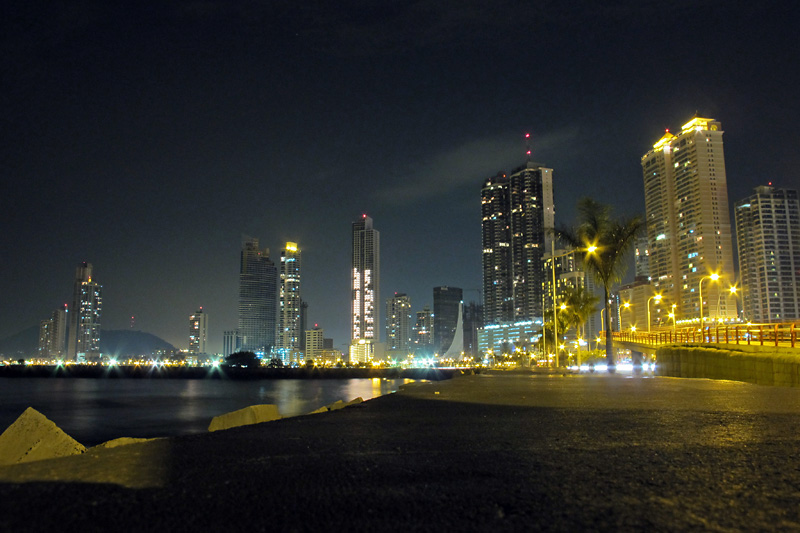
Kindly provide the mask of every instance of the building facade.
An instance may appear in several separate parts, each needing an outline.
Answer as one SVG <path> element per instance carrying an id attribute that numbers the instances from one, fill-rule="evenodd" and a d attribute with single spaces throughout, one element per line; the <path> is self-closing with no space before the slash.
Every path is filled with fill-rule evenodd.
<path id="1" fill-rule="evenodd" d="M 44 358 L 63 358 L 67 353 L 66 349 L 67 341 L 67 323 L 68 311 L 66 303 L 63 308 L 55 310 L 49 319 L 44 320 L 40 323 L 39 340 L 39 349 L 38 356 Z"/>
<path id="2" fill-rule="evenodd" d="M 433 288 L 433 327 L 434 351 L 440 355 L 445 353 L 453 342 L 459 317 L 460 304 L 463 298 L 463 292 L 461 288 L 455 287 L 442 286 Z"/>
<path id="3" fill-rule="evenodd" d="M 416 320 L 412 330 L 414 350 L 424 352 L 432 351 L 433 347 L 433 313 L 427 304 L 421 311 L 416 312 Z"/>
<path id="4" fill-rule="evenodd" d="M 83 262 L 77 268 L 74 282 L 72 303 L 69 313 L 68 359 L 81 362 L 100 359 L 100 323 L 102 312 L 102 286 L 95 282 L 92 277 L 93 271 L 92 263 Z"/>
<path id="5" fill-rule="evenodd" d="M 223 333 L 223 356 L 227 356 L 234 353 L 238 352 L 240 348 L 239 336 L 237 330 L 225 330 Z"/>
<path id="6" fill-rule="evenodd" d="M 756 188 L 754 194 L 736 203 L 735 217 L 744 318 L 749 321 L 764 323 L 796 320 L 800 318 L 800 205 L 798 191 L 762 186 Z"/>
<path id="7" fill-rule="evenodd" d="M 386 349 L 408 352 L 412 349 L 411 332 L 412 313 L 411 308 L 411 301 L 409 296 L 403 293 L 395 293 L 393 296 L 387 299 L 386 308 Z"/>
<path id="8" fill-rule="evenodd" d="M 202 306 L 198 310 L 189 317 L 189 354 L 202 354 L 206 353 L 208 324 L 208 315 L 204 312 Z"/>
<path id="9" fill-rule="evenodd" d="M 238 350 L 249 351 L 268 357 L 276 346 L 277 284 L 277 269 L 269 257 L 269 249 L 260 249 L 258 238 L 249 238 L 243 244 L 241 254 L 239 284 Z"/>
<path id="10" fill-rule="evenodd" d="M 278 346 L 281 359 L 286 363 L 303 363 L 302 347 L 305 343 L 303 325 L 304 314 L 301 296 L 301 252 L 296 242 L 287 242 L 281 253 L 280 264 L 279 324 L 278 331 Z"/>
<path id="11" fill-rule="evenodd" d="M 676 304 L 678 320 L 693 320 L 701 317 L 725 320 L 735 319 L 737 315 L 735 302 L 722 296 L 728 285 L 734 283 L 733 253 L 721 124 L 714 119 L 694 117 L 676 135 L 667 131 L 641 159 L 644 180 L 646 217 L 649 257 L 649 275 L 657 293 L 662 294 L 666 305 Z M 717 273 L 723 281 L 718 282 L 708 277 Z M 700 300 L 701 282 L 703 299 L 702 306 Z"/>
<path id="12" fill-rule="evenodd" d="M 482 251 L 484 319 L 487 324 L 530 320 L 542 316 L 542 301 L 543 275 L 542 260 L 544 253 L 550 249 L 549 234 L 554 225 L 554 212 L 552 170 L 536 163 L 528 162 L 525 166 L 515 170 L 509 177 L 502 173 L 484 181 L 481 198 L 482 210 Z"/>
<path id="13" fill-rule="evenodd" d="M 351 362 L 368 362 L 375 351 L 373 345 L 379 342 L 379 332 L 380 318 L 379 313 L 380 251 L 379 232 L 373 228 L 373 220 L 364 214 L 361 219 L 352 224 L 351 314 Z"/>

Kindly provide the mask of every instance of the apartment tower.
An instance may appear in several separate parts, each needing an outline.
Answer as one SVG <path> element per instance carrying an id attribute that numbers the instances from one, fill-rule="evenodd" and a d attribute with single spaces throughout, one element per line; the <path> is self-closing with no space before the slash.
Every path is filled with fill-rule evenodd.
<path id="1" fill-rule="evenodd" d="M 95 282 L 92 277 L 93 268 L 91 263 L 84 262 L 77 266 L 73 289 L 73 299 L 69 314 L 68 358 L 75 361 L 82 362 L 100 359 L 100 322 L 102 311 L 102 286 Z"/>
<path id="2" fill-rule="evenodd" d="M 778 189 L 769 186 L 756 187 L 754 194 L 736 203 L 735 216 L 744 319 L 755 322 L 778 322 L 800 319 L 800 204 L 797 190 Z"/>
<path id="3" fill-rule="evenodd" d="M 380 270 L 379 241 L 379 232 L 373 228 L 373 219 L 364 214 L 361 219 L 352 224 L 351 315 L 351 345 L 350 354 L 351 362 L 368 362 L 372 357 L 375 343 L 379 342 L 379 289 Z"/>
<path id="4" fill-rule="evenodd" d="M 537 163 L 528 162 L 525 166 L 518 168 L 509 176 L 501 173 L 486 180 L 483 185 L 481 198 L 482 210 L 482 264 L 483 270 L 484 322 L 488 324 L 531 320 L 542 315 L 542 288 L 544 280 L 542 261 L 544 253 L 550 250 L 550 232 L 554 225 L 554 214 L 552 170 Z"/>
<path id="5" fill-rule="evenodd" d="M 240 262 L 239 291 L 238 350 L 250 351 L 267 357 L 276 345 L 277 268 L 269 258 L 269 249 L 260 249 L 258 238 L 249 238 L 243 243 Z"/>
<path id="6" fill-rule="evenodd" d="M 730 320 L 737 317 L 735 301 L 725 297 L 730 284 L 735 283 L 731 231 L 721 125 L 715 119 L 694 117 L 676 134 L 667 131 L 641 159 L 644 180 L 650 278 L 656 292 L 663 295 L 662 305 L 670 307 L 675 304 L 678 319 Z M 711 274 L 719 274 L 719 280 L 711 279 Z M 702 310 L 700 299 L 701 291 L 703 297 Z"/>
<path id="7" fill-rule="evenodd" d="M 287 242 L 280 258 L 279 331 L 278 345 L 281 358 L 286 362 L 292 362 L 303 363 L 301 349 L 305 342 L 302 320 L 304 315 L 300 291 L 301 287 L 301 252 L 296 242 Z"/>

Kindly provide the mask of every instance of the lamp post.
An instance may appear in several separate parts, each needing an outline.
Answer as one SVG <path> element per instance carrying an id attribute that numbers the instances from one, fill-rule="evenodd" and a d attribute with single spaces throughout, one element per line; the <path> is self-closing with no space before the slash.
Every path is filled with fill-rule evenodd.
<path id="1" fill-rule="evenodd" d="M 651 330 L 651 321 L 650 306 L 650 302 L 655 299 L 657 303 L 661 301 L 662 297 L 662 295 L 660 294 L 656 294 L 648 299 L 647 304 L 647 320 L 648 334 Z"/>
<path id="2" fill-rule="evenodd" d="M 738 287 L 734 285 L 732 285 L 729 290 L 730 290 L 730 295 L 734 297 L 734 303 L 736 307 L 736 310 L 737 320 L 739 320 L 738 303 L 737 299 L 736 298 L 738 294 L 737 291 L 738 291 Z"/>
<path id="3" fill-rule="evenodd" d="M 716 281 L 719 280 L 720 276 L 718 273 L 714 273 L 708 276 L 703 276 L 700 280 L 698 285 L 699 289 L 700 305 L 699 310 L 701 331 L 703 328 L 703 305 L 702 288 L 702 284 L 704 280 L 708 279 L 712 281 Z"/>

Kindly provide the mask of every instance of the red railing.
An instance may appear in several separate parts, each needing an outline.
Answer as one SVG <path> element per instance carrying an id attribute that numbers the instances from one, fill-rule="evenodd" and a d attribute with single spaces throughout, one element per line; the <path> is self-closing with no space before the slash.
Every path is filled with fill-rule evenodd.
<path id="1" fill-rule="evenodd" d="M 650 332 L 629 331 L 613 332 L 611 337 L 618 341 L 652 345 L 679 344 L 738 344 L 800 348 L 800 343 L 797 342 L 798 323 L 777 323 L 775 324 L 716 324 L 700 326 L 686 326 L 674 328 L 663 328 L 655 329 Z M 605 332 L 600 332 L 603 337 Z"/>

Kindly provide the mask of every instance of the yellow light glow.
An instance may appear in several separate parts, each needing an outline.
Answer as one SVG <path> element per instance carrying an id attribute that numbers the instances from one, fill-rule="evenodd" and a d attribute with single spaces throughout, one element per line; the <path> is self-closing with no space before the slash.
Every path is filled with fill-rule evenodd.
<path id="1" fill-rule="evenodd" d="M 714 120 L 712 119 L 697 117 L 695 117 L 690 121 L 682 126 L 682 133 L 693 130 L 700 131 L 708 129 L 708 123 Z"/>
<path id="2" fill-rule="evenodd" d="M 286 245 L 286 250 L 288 251 L 295 252 L 298 250 L 298 246 L 297 243 L 291 242 L 287 242 Z"/>
<path id="3" fill-rule="evenodd" d="M 658 142 L 653 145 L 653 149 L 656 151 L 663 151 L 664 147 L 669 145 L 672 140 L 675 139 L 675 135 L 668 132 L 666 132 Z"/>

